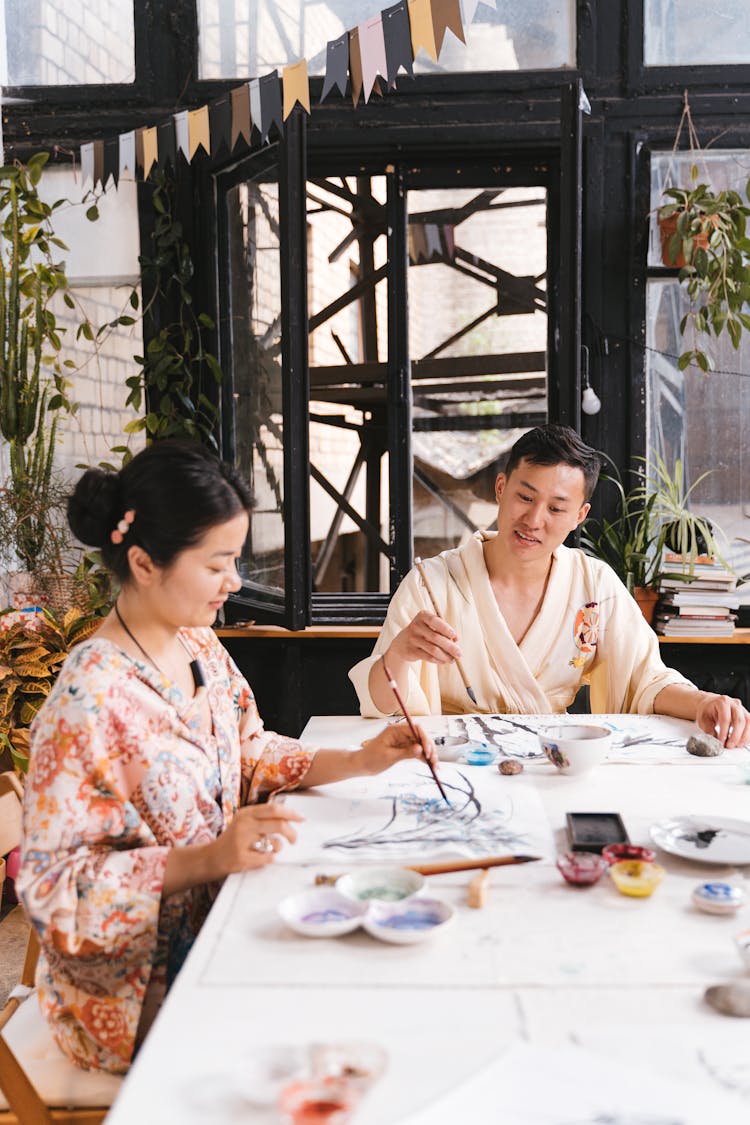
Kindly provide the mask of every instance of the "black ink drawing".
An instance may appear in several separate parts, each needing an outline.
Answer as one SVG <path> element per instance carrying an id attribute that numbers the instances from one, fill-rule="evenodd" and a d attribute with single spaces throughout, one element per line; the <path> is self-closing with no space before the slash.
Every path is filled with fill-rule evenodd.
<path id="1" fill-rule="evenodd" d="M 472 851 L 479 855 L 487 855 L 499 852 L 519 852 L 528 847 L 528 837 L 513 828 L 513 802 L 506 796 L 501 807 L 484 812 L 471 781 L 459 770 L 457 783 L 443 782 L 451 802 L 450 809 L 425 786 L 425 795 L 413 791 L 382 797 L 387 810 L 381 823 L 371 831 L 335 837 L 324 842 L 323 847 L 332 850 L 353 851 L 365 848 L 391 849 L 401 851 L 412 845 L 418 845 L 421 849 L 459 847 L 462 852 Z"/>

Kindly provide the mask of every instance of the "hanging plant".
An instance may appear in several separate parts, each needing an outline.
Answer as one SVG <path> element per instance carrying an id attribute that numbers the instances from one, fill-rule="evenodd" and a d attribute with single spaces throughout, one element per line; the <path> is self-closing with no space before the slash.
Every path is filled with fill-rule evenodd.
<path id="1" fill-rule="evenodd" d="M 715 369 L 715 360 L 706 341 L 712 337 L 718 338 L 725 329 L 735 350 L 739 347 L 743 331 L 750 328 L 750 241 L 746 235 L 747 220 L 750 215 L 750 180 L 746 186 L 744 199 L 736 190 L 715 191 L 707 184 L 699 181 L 698 162 L 693 161 L 690 171 L 691 187 L 666 187 L 663 192 L 666 201 L 657 210 L 664 265 L 680 267 L 679 281 L 685 288 L 691 306 L 680 322 L 680 333 L 690 344 L 678 357 L 678 368 L 683 371 L 692 363 L 705 372 Z M 687 124 L 691 153 L 698 154 L 700 149 L 685 91 L 683 110 L 673 150 L 676 151 L 683 127 Z"/>

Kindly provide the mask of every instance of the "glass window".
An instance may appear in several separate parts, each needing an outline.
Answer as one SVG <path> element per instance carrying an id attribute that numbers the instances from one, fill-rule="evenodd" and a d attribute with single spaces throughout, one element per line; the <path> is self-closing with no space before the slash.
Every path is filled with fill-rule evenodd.
<path id="1" fill-rule="evenodd" d="M 750 572 L 750 375 L 750 340 L 745 332 L 737 352 L 725 333 L 709 342 L 717 370 L 706 375 L 693 366 L 680 373 L 677 360 L 685 345 L 678 326 L 688 307 L 687 295 L 677 279 L 660 273 L 662 261 L 655 214 L 666 179 L 672 184 L 689 183 L 690 166 L 696 159 L 689 153 L 679 153 L 676 159 L 666 152 L 652 157 L 652 225 L 646 307 L 647 450 L 658 452 L 672 469 L 677 458 L 683 461 L 688 486 L 709 469 L 711 474 L 695 488 L 693 510 L 715 521 L 727 536 L 725 555 L 741 574 Z M 727 150 L 699 154 L 699 177 L 717 190 L 732 186 L 743 193 L 750 172 L 750 150 Z"/>
<path id="2" fill-rule="evenodd" d="M 7 59 L 7 85 L 68 85 L 133 82 L 135 77 L 133 4 L 117 0 L 5 0 L 4 13 Z"/>
<path id="3" fill-rule="evenodd" d="M 327 42 L 383 10 L 384 0 L 291 0 L 283 6 L 277 0 L 199 0 L 200 78 L 253 77 L 305 57 L 311 75 L 324 74 Z M 575 0 L 495 0 L 495 8 L 479 2 L 473 21 L 465 30 L 466 47 L 449 32 L 437 65 L 421 50 L 414 69 L 421 73 L 534 69 L 575 66 Z"/>
<path id="4" fill-rule="evenodd" d="M 644 61 L 647 66 L 689 66 L 717 64 L 744 64 L 750 62 L 750 25 L 746 0 L 724 0 L 719 4 L 707 5 L 704 0 L 644 0 Z"/>
<path id="5" fill-rule="evenodd" d="M 230 375 L 234 407 L 232 414 L 233 443 L 236 465 L 253 487 L 256 503 L 251 518 L 250 530 L 239 568 L 244 583 L 281 598 L 284 592 L 283 445 L 279 197 L 277 183 L 250 179 L 229 190 L 226 198 L 228 231 L 230 290 Z"/>

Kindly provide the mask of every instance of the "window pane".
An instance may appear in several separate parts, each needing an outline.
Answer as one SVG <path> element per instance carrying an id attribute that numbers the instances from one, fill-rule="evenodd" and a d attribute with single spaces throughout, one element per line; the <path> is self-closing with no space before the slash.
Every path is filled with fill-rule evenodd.
<path id="1" fill-rule="evenodd" d="M 7 47 L 7 84 L 12 85 L 65 85 L 133 82 L 135 77 L 133 3 L 121 0 L 12 0 L 5 0 L 5 23 Z"/>
<path id="2" fill-rule="evenodd" d="M 660 453 L 671 470 L 679 457 L 683 462 L 688 487 L 706 471 L 711 474 L 695 488 L 693 510 L 715 521 L 727 536 L 724 556 L 742 573 L 750 572 L 750 375 L 750 339 L 744 333 L 739 351 L 735 351 L 725 333 L 710 342 L 718 370 L 706 376 L 694 367 L 679 373 L 676 356 L 685 348 L 677 326 L 687 309 L 687 297 L 676 279 L 649 280 L 647 300 L 647 358 L 648 450 Z"/>
<path id="3" fill-rule="evenodd" d="M 647 66 L 688 66 L 716 64 L 741 64 L 750 62 L 750 27 L 746 0 L 722 0 L 721 4 L 707 5 L 704 0 L 644 0 L 644 61 Z"/>
<path id="4" fill-rule="evenodd" d="M 200 52 L 200 74 L 202 78 L 253 77 L 305 57 L 311 75 L 324 74 L 327 42 L 383 10 L 383 0 L 256 0 L 199 0 Z M 472 24 L 465 28 L 466 47 L 449 33 L 437 65 L 421 50 L 415 68 L 421 73 L 548 68 L 575 66 L 575 0 L 495 0 L 497 10 L 480 2 Z"/>
<path id="5" fill-rule="evenodd" d="M 409 330 L 412 365 L 414 486 L 414 555 L 429 556 L 464 542 L 473 531 L 490 526 L 497 513 L 493 486 L 509 449 L 527 428 L 547 420 L 546 347 L 546 191 L 542 188 L 495 188 L 484 190 L 426 190 L 409 192 Z"/>
<path id="6" fill-rule="evenodd" d="M 246 181 L 229 191 L 226 202 L 229 234 L 230 306 L 230 377 L 234 401 L 233 424 L 236 465 L 253 487 L 257 504 L 251 515 L 250 531 L 239 567 L 243 582 L 280 596 L 284 589 L 283 450 L 279 201 L 277 183 Z"/>

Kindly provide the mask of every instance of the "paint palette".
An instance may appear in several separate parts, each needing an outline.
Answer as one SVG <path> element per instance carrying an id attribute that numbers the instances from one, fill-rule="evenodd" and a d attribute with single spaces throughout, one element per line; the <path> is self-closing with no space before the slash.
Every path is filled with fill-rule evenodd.
<path id="1" fill-rule="evenodd" d="M 360 925 L 368 909 L 367 902 L 359 902 L 344 895 L 334 888 L 322 887 L 285 898 L 279 906 L 279 913 L 286 924 L 297 933 L 310 937 L 333 937 L 352 932 Z"/>
<path id="2" fill-rule="evenodd" d="M 454 909 L 444 901 L 411 896 L 399 902 L 382 902 L 372 899 L 362 902 L 348 897 L 334 888 L 320 887 L 284 899 L 279 906 L 279 914 L 287 925 L 297 933 L 310 937 L 336 937 L 353 931 L 361 925 L 372 936 L 384 941 L 396 944 L 409 944 L 427 939 L 444 928 L 454 917 Z"/>
<path id="3" fill-rule="evenodd" d="M 404 903 L 396 904 L 372 903 L 362 923 L 366 931 L 372 936 L 384 941 L 396 944 L 409 944 L 425 940 L 446 927 L 453 919 L 455 912 L 451 906 L 441 899 L 411 898 Z"/>
<path id="4" fill-rule="evenodd" d="M 683 858 L 710 864 L 737 865 L 750 864 L 750 821 L 746 821 L 712 816 L 684 816 L 654 824 L 650 829 L 651 840 L 664 851 Z"/>

